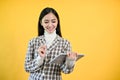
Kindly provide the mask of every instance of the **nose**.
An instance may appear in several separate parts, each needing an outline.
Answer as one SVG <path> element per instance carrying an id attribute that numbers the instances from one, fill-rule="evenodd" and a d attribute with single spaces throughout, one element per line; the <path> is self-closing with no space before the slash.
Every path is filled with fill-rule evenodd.
<path id="1" fill-rule="evenodd" d="M 48 26 L 52 26 L 52 22 L 49 22 Z"/>

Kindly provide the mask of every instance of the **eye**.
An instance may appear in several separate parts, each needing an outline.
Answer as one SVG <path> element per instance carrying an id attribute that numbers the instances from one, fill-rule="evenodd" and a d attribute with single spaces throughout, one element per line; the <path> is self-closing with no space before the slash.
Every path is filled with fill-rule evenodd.
<path id="1" fill-rule="evenodd" d="M 43 22 L 47 24 L 49 22 L 47 21 Z"/>
<path id="2" fill-rule="evenodd" d="M 56 19 L 54 19 L 50 22 L 55 23 L 56 23 Z"/>
<path id="3" fill-rule="evenodd" d="M 47 20 L 44 21 L 45 25 L 46 24 L 50 22 Z"/>
<path id="4" fill-rule="evenodd" d="M 52 23 L 56 23 L 56 21 L 52 21 Z"/>

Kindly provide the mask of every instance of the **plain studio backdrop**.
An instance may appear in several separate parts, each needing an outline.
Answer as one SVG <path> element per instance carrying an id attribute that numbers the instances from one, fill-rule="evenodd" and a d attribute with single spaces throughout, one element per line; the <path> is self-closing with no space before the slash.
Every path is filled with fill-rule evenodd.
<path id="1" fill-rule="evenodd" d="M 74 70 L 71 74 L 62 74 L 63 80 L 120 80 L 120 1 L 118 0 L 0 0 L 0 80 L 27 80 L 29 74 L 25 72 L 24 67 L 25 56 L 26 54 L 28 42 L 32 38 L 37 36 L 37 30 L 38 18 L 40 13 L 42 9 L 48 6 L 48 7 L 52 7 L 56 9 L 59 14 L 60 17 L 62 34 L 64 38 L 69 40 L 71 43 L 73 50 L 74 51 L 85 54 L 85 57 L 81 58 L 76 64 Z"/>

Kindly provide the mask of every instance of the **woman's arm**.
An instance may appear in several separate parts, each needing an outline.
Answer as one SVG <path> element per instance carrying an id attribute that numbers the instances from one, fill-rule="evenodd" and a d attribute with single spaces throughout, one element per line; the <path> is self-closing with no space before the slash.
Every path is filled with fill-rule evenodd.
<path id="1" fill-rule="evenodd" d="M 40 69 L 40 67 L 43 63 L 44 58 L 43 58 L 38 55 L 38 57 L 34 59 L 35 49 L 34 48 L 34 44 L 35 40 L 34 42 L 35 39 L 33 39 L 29 41 L 28 48 L 25 60 L 25 67 L 24 65 L 26 72 L 34 72 Z M 36 54 L 37 54 L 37 53 L 36 52 Z"/>
<path id="2" fill-rule="evenodd" d="M 71 59 L 68 57 L 67 57 L 65 61 L 60 67 L 63 73 L 67 74 L 72 72 L 74 68 L 75 60 Z M 64 46 L 63 44 L 64 47 L 63 51 L 64 49 L 64 53 L 65 53 L 68 54 L 66 53 L 73 51 L 71 50 L 70 41 L 69 43 L 66 39 L 65 42 Z"/>

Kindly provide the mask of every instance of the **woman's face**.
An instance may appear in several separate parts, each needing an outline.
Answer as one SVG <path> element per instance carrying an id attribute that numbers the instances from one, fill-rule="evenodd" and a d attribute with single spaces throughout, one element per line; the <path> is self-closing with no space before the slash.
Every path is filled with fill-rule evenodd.
<path id="1" fill-rule="evenodd" d="M 49 13 L 43 17 L 41 23 L 41 24 L 45 30 L 49 33 L 53 33 L 56 29 L 58 22 L 58 20 L 56 16 L 52 13 Z"/>

